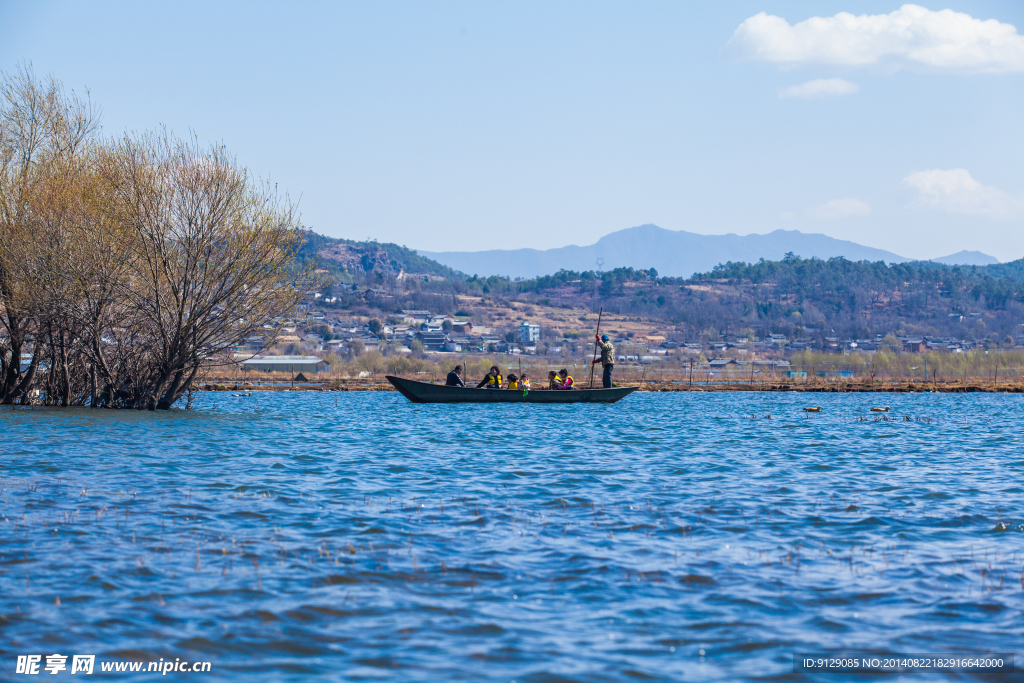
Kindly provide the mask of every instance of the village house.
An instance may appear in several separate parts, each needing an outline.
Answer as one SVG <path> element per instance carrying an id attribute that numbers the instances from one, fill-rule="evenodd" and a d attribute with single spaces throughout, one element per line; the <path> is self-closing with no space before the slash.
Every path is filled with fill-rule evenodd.
<path id="1" fill-rule="evenodd" d="M 520 331 L 519 329 L 520 338 L 524 344 L 534 344 L 540 340 L 540 326 L 536 324 L 531 324 L 525 321 L 520 324 Z"/>
<path id="2" fill-rule="evenodd" d="M 926 349 L 926 342 L 922 339 L 905 339 L 903 342 L 903 347 L 904 351 L 914 353 L 920 353 Z"/>
<path id="3" fill-rule="evenodd" d="M 469 336 L 473 330 L 473 324 L 469 321 L 456 321 L 453 322 L 451 334 L 454 336 Z"/>
<path id="4" fill-rule="evenodd" d="M 450 341 L 445 333 L 439 330 L 421 330 L 416 334 L 416 338 L 424 345 L 424 350 L 433 352 L 446 351 L 445 347 Z"/>
<path id="5" fill-rule="evenodd" d="M 430 311 L 426 310 L 419 310 L 403 309 L 401 312 L 403 316 L 403 322 L 412 325 L 418 325 L 425 322 L 430 319 L 431 315 Z"/>

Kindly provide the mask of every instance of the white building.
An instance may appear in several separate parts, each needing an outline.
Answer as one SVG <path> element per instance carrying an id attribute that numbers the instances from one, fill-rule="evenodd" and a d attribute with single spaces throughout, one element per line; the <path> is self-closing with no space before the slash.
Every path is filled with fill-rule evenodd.
<path id="1" fill-rule="evenodd" d="M 520 326 L 520 335 L 523 342 L 527 344 L 533 344 L 540 340 L 540 326 L 523 321 Z"/>
<path id="2" fill-rule="evenodd" d="M 266 372 L 286 372 L 292 374 L 302 373 L 309 374 L 318 372 L 322 365 L 326 365 L 325 361 L 315 356 L 269 356 L 265 357 L 254 357 L 241 363 L 246 369 Z"/>

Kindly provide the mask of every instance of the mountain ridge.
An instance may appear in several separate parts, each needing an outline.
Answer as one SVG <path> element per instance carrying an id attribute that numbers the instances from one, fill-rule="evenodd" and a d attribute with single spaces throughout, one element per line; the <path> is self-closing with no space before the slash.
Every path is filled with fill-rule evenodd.
<path id="1" fill-rule="evenodd" d="M 591 246 L 570 245 L 546 250 L 524 249 L 469 252 L 436 252 L 416 250 L 418 254 L 465 273 L 529 278 L 554 273 L 561 269 L 583 271 L 598 268 L 598 259 L 604 259 L 599 268 L 608 270 L 620 267 L 655 268 L 661 275 L 688 277 L 695 273 L 709 271 L 718 264 L 741 261 L 754 263 L 761 259 L 780 260 L 789 252 L 807 258 L 828 258 L 841 256 L 853 261 L 884 261 L 888 263 L 901 263 L 913 260 L 888 251 L 830 237 L 819 233 L 779 230 L 764 234 L 703 235 L 685 231 L 671 231 L 652 224 L 646 224 L 606 234 Z"/>
<path id="2" fill-rule="evenodd" d="M 982 252 L 974 250 L 963 250 L 947 256 L 930 259 L 933 262 L 948 265 L 985 266 L 1001 264 L 998 259 Z"/>

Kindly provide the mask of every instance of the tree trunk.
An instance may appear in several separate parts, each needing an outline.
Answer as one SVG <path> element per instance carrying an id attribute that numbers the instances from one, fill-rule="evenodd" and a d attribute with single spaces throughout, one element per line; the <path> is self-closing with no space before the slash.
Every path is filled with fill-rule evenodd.
<path id="1" fill-rule="evenodd" d="M 61 407 L 68 407 L 70 404 L 70 399 L 71 387 L 70 372 L 68 364 L 68 359 L 67 348 L 65 338 L 65 334 L 62 330 L 60 334 L 60 357 L 62 369 L 62 375 L 63 383 L 61 401 Z"/>
<path id="2" fill-rule="evenodd" d="M 55 368 L 57 367 L 56 348 L 53 342 L 52 328 L 48 331 L 50 358 L 50 370 L 47 374 L 46 385 L 45 387 L 46 395 L 45 405 L 55 405 L 56 388 L 54 383 L 56 376 Z"/>
<path id="3" fill-rule="evenodd" d="M 161 398 L 164 394 L 168 383 L 176 372 L 172 370 L 167 370 L 162 373 L 158 381 L 150 387 L 146 399 L 145 405 L 139 405 L 140 408 L 144 407 L 149 410 L 154 411 L 159 407 L 162 402 Z M 178 375 L 182 371 L 178 371 Z"/>
<path id="4" fill-rule="evenodd" d="M 187 380 L 183 381 L 184 371 L 178 372 L 171 387 L 165 393 L 162 399 L 158 405 L 158 409 L 169 409 L 179 400 L 184 396 L 191 386 L 198 372 L 200 365 L 195 363 L 188 376 Z"/>
<path id="5" fill-rule="evenodd" d="M 182 385 L 182 381 L 184 376 L 184 371 L 180 370 L 174 374 L 173 380 L 161 397 L 157 404 L 157 409 L 165 410 L 170 408 L 173 404 L 175 400 L 175 394 Z"/>
<path id="6" fill-rule="evenodd" d="M 106 387 L 113 386 L 114 379 L 105 358 L 100 345 L 100 334 L 94 334 L 93 345 L 93 350 L 95 358 L 99 365 L 101 376 Z M 93 367 L 95 372 L 95 363 Z"/>
<path id="7" fill-rule="evenodd" d="M 7 404 L 11 402 L 7 400 L 17 387 L 20 374 L 21 355 L 23 344 L 18 332 L 17 319 L 12 317 L 12 325 L 9 326 L 11 337 L 9 344 L 11 352 L 11 357 L 6 369 L 5 377 L 0 385 L 0 402 Z"/>
<path id="8" fill-rule="evenodd" d="M 33 358 L 27 371 L 24 378 L 16 387 L 12 392 L 7 395 L 3 402 L 6 405 L 12 404 L 21 396 L 26 393 L 33 382 L 37 367 L 39 355 L 34 352 Z M 20 369 L 20 354 L 19 357 L 19 364 L 18 368 Z"/>

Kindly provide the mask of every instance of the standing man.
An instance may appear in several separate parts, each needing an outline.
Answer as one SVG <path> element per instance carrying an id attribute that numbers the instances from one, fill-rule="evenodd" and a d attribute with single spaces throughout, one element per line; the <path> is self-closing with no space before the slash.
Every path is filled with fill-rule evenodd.
<path id="1" fill-rule="evenodd" d="M 614 348 L 607 334 L 599 335 L 594 335 L 601 352 L 600 358 L 592 361 L 592 364 L 602 363 L 603 368 L 603 388 L 612 388 L 612 381 L 611 377 L 614 364 Z"/>
<path id="2" fill-rule="evenodd" d="M 452 386 L 465 388 L 465 384 L 461 376 L 463 369 L 461 365 L 457 365 L 447 376 L 446 381 L 446 386 Z"/>

